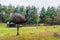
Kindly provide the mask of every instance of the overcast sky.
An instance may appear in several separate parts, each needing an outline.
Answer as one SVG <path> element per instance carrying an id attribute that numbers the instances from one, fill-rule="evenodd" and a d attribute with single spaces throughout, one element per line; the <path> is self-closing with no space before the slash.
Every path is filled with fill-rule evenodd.
<path id="1" fill-rule="evenodd" d="M 52 7 L 50 6 L 58 7 L 60 4 L 60 0 L 0 0 L 0 3 L 3 5 L 7 5 L 11 4 L 15 6 L 19 5 L 22 6 L 32 6 L 32 5 L 40 8 L 44 6 L 46 9 L 48 6 Z"/>

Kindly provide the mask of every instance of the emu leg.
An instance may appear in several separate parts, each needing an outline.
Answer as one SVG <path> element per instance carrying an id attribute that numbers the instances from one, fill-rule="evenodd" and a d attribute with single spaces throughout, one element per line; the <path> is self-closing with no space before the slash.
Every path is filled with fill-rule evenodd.
<path id="1" fill-rule="evenodd" d="M 19 35 L 19 25 L 17 23 L 17 35 Z"/>

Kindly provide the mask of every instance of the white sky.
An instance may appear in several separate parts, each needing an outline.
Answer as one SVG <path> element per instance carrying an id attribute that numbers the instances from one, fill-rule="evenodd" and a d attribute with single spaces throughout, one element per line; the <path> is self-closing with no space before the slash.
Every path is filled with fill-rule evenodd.
<path id="1" fill-rule="evenodd" d="M 40 8 L 44 6 L 46 9 L 48 6 L 52 7 L 50 6 L 58 7 L 60 4 L 60 0 L 0 0 L 0 3 L 3 5 L 7 5 L 11 4 L 15 6 L 19 5 L 22 6 L 32 6 L 33 5 Z"/>

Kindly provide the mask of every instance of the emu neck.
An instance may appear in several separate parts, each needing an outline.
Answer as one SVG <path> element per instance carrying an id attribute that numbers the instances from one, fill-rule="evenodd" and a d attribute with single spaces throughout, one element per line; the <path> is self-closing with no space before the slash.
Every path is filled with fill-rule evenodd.
<path id="1" fill-rule="evenodd" d="M 25 16 L 26 20 L 28 20 L 28 14 L 27 12 Z"/>

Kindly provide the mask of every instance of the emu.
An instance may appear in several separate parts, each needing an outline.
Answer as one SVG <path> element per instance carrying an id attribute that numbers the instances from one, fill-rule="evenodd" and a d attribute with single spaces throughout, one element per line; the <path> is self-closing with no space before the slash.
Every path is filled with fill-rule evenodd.
<path id="1" fill-rule="evenodd" d="M 19 35 L 19 24 L 26 23 L 28 19 L 28 10 L 26 10 L 26 14 L 27 15 L 23 16 L 20 14 L 16 13 L 12 14 L 12 16 L 10 18 L 9 22 L 12 22 L 16 24 L 17 28 L 17 35 Z"/>

